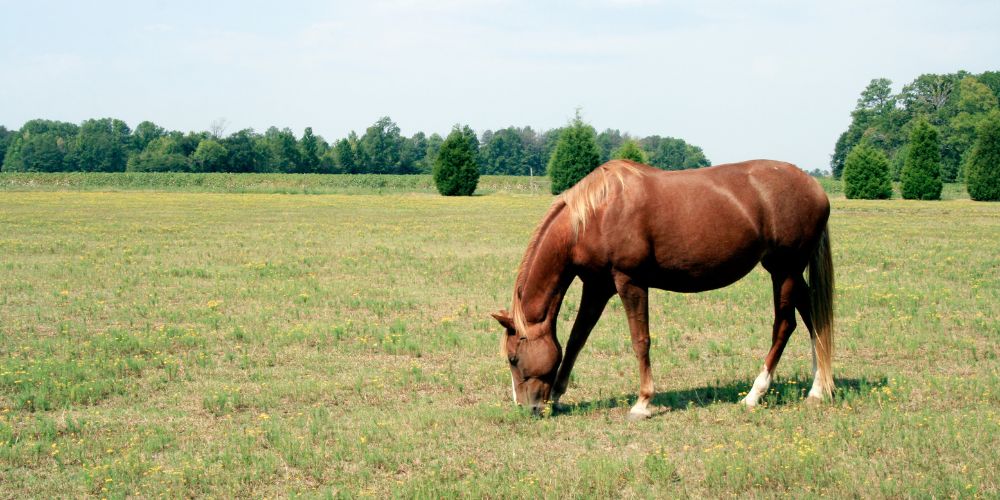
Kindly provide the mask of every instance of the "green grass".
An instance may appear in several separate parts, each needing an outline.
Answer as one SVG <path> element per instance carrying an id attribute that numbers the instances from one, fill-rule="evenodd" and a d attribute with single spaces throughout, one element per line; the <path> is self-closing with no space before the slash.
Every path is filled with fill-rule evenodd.
<path id="1" fill-rule="evenodd" d="M 509 372 L 497 351 L 500 331 L 487 313 L 509 305 L 513 275 L 527 239 L 552 197 L 506 193 L 453 200 L 426 193 L 295 195 L 237 193 L 27 191 L 5 185 L 0 208 L 0 497 L 292 496 L 657 497 L 692 496 L 1000 496 L 996 465 L 1000 460 L 1000 205 L 956 200 L 935 202 L 835 200 L 831 226 L 838 287 L 836 377 L 837 401 L 817 407 L 802 404 L 810 366 L 807 337 L 798 330 L 786 351 L 765 407 L 749 412 L 735 404 L 757 375 L 770 339 L 771 301 L 768 277 L 759 269 L 733 287 L 694 296 L 656 292 L 651 299 L 655 417 L 635 424 L 625 417 L 639 387 L 622 306 L 613 300 L 577 364 L 562 413 L 535 419 L 510 405 Z M 578 283 L 567 296 L 559 331 L 565 335 L 580 301 Z"/>

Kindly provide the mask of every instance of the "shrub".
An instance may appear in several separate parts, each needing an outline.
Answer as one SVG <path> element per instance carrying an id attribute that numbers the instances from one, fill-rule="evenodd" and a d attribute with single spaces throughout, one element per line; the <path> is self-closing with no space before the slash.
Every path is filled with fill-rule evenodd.
<path id="1" fill-rule="evenodd" d="M 479 178 L 478 153 L 479 144 L 475 132 L 468 126 L 460 127 L 456 125 L 442 144 L 434 165 L 433 178 L 438 192 L 445 196 L 471 196 L 475 191 Z"/>
<path id="2" fill-rule="evenodd" d="M 576 116 L 569 126 L 562 131 L 548 164 L 548 171 L 551 178 L 551 194 L 558 194 L 574 185 L 597 167 L 600 163 L 600 151 L 596 143 L 596 133 L 593 127 L 584 123 L 578 111 Z"/>
<path id="3" fill-rule="evenodd" d="M 866 144 L 862 143 L 851 150 L 846 159 L 843 174 L 844 189 L 845 195 L 848 199 L 885 199 L 890 198 L 892 191 L 888 158 L 880 151 Z"/>
<path id="4" fill-rule="evenodd" d="M 645 164 L 648 164 L 649 160 L 647 154 L 642 149 L 637 141 L 633 139 L 628 139 L 623 143 L 621 147 L 612 153 L 612 157 L 616 159 L 626 159 Z"/>
<path id="5" fill-rule="evenodd" d="M 966 172 L 967 178 L 967 189 L 971 199 L 979 201 L 1000 201 L 1000 113 L 994 112 L 978 127 L 976 141 L 970 154 Z"/>
<path id="6" fill-rule="evenodd" d="M 903 198 L 908 199 L 935 200 L 940 199 L 942 187 L 940 164 L 941 158 L 939 136 L 937 130 L 925 120 L 921 119 L 913 127 L 910 136 L 907 155 L 901 176 Z"/>

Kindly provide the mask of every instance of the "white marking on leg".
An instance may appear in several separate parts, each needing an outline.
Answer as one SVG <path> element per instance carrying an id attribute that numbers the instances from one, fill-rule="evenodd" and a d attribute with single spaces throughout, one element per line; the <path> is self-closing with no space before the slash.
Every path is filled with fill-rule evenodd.
<path id="1" fill-rule="evenodd" d="M 512 398 L 514 403 L 517 404 L 516 387 L 515 381 L 512 373 L 511 377 L 512 385 Z"/>
<path id="2" fill-rule="evenodd" d="M 755 380 L 753 385 L 746 396 L 742 401 L 747 407 L 755 407 L 758 403 L 761 397 L 767 392 L 772 380 L 772 376 L 765 367 Z"/>
<path id="3" fill-rule="evenodd" d="M 822 400 L 824 396 L 823 385 L 819 376 L 816 349 L 816 341 L 815 337 L 811 337 L 812 349 L 813 371 L 813 378 L 814 378 L 812 386 L 808 394 L 808 398 L 814 398 L 818 400 Z"/>
<path id="4" fill-rule="evenodd" d="M 647 418 L 651 416 L 651 412 L 648 408 L 649 401 L 640 398 L 634 406 L 630 410 L 630 416 L 634 418 Z"/>

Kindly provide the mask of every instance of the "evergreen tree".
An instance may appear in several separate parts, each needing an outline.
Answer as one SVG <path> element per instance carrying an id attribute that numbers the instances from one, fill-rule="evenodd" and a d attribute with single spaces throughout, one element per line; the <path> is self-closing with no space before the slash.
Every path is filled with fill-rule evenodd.
<path id="1" fill-rule="evenodd" d="M 907 157 L 901 174 L 902 190 L 903 198 L 908 199 L 936 200 L 940 198 L 942 187 L 940 167 L 940 148 L 939 135 L 936 129 L 925 120 L 919 120 L 913 127 L 911 131 Z"/>
<path id="2" fill-rule="evenodd" d="M 637 141 L 633 139 L 629 139 L 624 142 L 620 148 L 613 152 L 612 158 L 619 159 L 626 159 L 645 164 L 649 162 L 648 156 L 646 154 L 642 149 Z"/>
<path id="3" fill-rule="evenodd" d="M 994 112 L 978 127 L 976 142 L 970 154 L 967 173 L 967 189 L 971 198 L 978 201 L 1000 201 L 1000 113 Z"/>
<path id="4" fill-rule="evenodd" d="M 886 156 L 880 151 L 863 142 L 851 150 L 845 161 L 843 173 L 844 188 L 845 196 L 849 199 L 886 199 L 890 197 L 892 192 L 890 177 L 889 162 Z"/>
<path id="5" fill-rule="evenodd" d="M 578 109 L 575 117 L 569 125 L 562 131 L 548 164 L 548 171 L 551 178 L 551 190 L 553 194 L 558 194 L 573 186 L 597 167 L 600 163 L 600 152 L 596 142 L 596 133 L 593 127 L 583 122 Z"/>
<path id="6" fill-rule="evenodd" d="M 447 196 L 471 196 L 475 191 L 479 177 L 479 168 L 478 155 L 479 143 L 474 131 L 468 126 L 461 127 L 456 125 L 442 144 L 437 156 L 433 172 L 433 178 L 437 189 L 440 194 Z"/>

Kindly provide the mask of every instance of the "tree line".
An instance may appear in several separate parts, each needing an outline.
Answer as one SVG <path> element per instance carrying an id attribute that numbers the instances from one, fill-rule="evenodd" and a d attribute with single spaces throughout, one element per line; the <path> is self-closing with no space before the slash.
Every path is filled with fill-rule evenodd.
<path id="1" fill-rule="evenodd" d="M 271 127 L 262 133 L 247 128 L 224 136 L 225 122 L 216 122 L 206 131 L 185 133 L 166 129 L 150 121 L 143 121 L 132 129 L 124 121 L 113 118 L 88 119 L 79 124 L 41 119 L 27 121 L 16 131 L 0 126 L 0 170 L 31 172 L 83 171 L 112 172 L 130 171 L 139 172 L 232 172 L 420 174 L 431 173 L 444 140 L 440 134 L 419 132 L 409 137 L 402 135 L 399 127 L 390 117 L 382 117 L 360 134 L 352 131 L 347 137 L 329 142 L 308 127 L 298 136 L 288 128 Z M 550 157 L 565 127 L 538 132 L 530 127 L 512 127 L 496 130 L 486 130 L 478 136 L 476 162 L 480 173 L 488 175 L 546 175 Z M 626 143 L 639 148 L 649 164 L 665 169 L 695 168 L 710 165 L 702 149 L 677 138 L 654 135 L 638 138 L 613 128 L 594 135 L 601 161 L 606 161 Z"/>
<path id="2" fill-rule="evenodd" d="M 893 93 L 891 80 L 884 78 L 874 78 L 862 92 L 851 115 L 852 121 L 836 142 L 830 165 L 835 178 L 841 178 L 848 155 L 852 149 L 863 143 L 886 156 L 892 180 L 900 180 L 909 152 L 911 134 L 918 124 L 926 122 L 937 132 L 940 157 L 940 177 L 943 182 L 964 182 L 977 132 L 991 114 L 997 112 L 1000 99 L 1000 71 L 989 71 L 976 75 L 963 70 L 950 74 L 924 74 L 902 87 L 901 92 Z"/>

